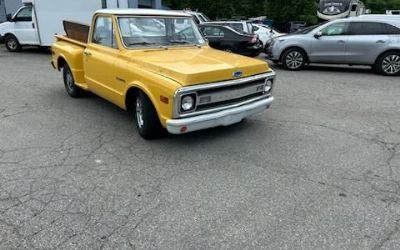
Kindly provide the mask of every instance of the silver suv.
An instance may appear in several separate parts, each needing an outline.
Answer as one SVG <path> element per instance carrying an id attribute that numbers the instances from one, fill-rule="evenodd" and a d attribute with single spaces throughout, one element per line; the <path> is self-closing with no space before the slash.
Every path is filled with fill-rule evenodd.
<path id="1" fill-rule="evenodd" d="M 276 63 L 282 63 L 284 67 L 290 70 L 301 70 L 306 64 L 313 63 L 342 64 L 357 65 L 369 65 L 374 67 L 378 73 L 389 76 L 400 75 L 400 18 L 386 18 L 375 16 L 364 16 L 337 20 L 326 23 L 319 26 L 310 27 L 296 33 L 276 38 L 272 41 L 271 45 L 267 50 L 268 57 Z"/>

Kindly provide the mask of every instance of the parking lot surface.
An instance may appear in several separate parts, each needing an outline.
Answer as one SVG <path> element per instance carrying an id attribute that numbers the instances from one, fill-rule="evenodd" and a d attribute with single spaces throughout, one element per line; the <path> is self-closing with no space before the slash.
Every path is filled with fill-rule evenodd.
<path id="1" fill-rule="evenodd" d="M 179 136 L 171 136 L 153 141 L 145 141 L 139 137 L 129 114 L 93 95 L 78 99 L 67 97 L 60 74 L 50 67 L 50 54 L 34 50 L 13 54 L 0 47 L 0 249 L 355 249 L 400 249 L 400 79 L 377 76 L 369 68 L 331 67 L 313 66 L 302 72 L 288 72 L 277 68 L 278 79 L 275 89 L 276 101 L 271 110 L 248 119 L 240 124 Z"/>

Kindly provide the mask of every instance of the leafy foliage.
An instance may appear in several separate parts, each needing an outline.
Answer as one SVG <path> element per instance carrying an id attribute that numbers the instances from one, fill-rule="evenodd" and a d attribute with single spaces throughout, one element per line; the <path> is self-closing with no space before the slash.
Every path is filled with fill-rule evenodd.
<path id="1" fill-rule="evenodd" d="M 264 16 L 266 15 L 268 18 L 280 23 L 296 20 L 302 21 L 306 21 L 310 24 L 318 22 L 316 15 L 318 1 L 314 0 L 163 0 L 164 5 L 165 5 L 172 9 L 181 9 L 188 8 L 201 11 L 213 19 L 223 19 L 247 17 Z M 373 13 L 384 13 L 388 9 L 400 9 L 400 0 L 364 0 L 368 8 L 372 10 Z"/>

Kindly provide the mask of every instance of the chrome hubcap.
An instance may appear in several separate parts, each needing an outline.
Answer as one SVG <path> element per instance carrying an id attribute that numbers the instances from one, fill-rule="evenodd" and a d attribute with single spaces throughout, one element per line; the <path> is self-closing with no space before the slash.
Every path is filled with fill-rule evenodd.
<path id="1" fill-rule="evenodd" d="M 67 87 L 69 92 L 73 92 L 74 88 L 74 83 L 73 78 L 70 72 L 69 71 L 66 75 L 66 79 Z"/>
<path id="2" fill-rule="evenodd" d="M 7 41 L 7 45 L 11 50 L 15 50 L 17 48 L 17 44 L 15 40 L 14 39 L 10 39 Z"/>
<path id="3" fill-rule="evenodd" d="M 143 107 L 142 102 L 140 98 L 137 98 L 136 101 L 136 118 L 138 126 L 141 128 L 144 126 L 143 111 Z"/>
<path id="4" fill-rule="evenodd" d="M 297 69 L 301 67 L 303 63 L 304 59 L 302 54 L 301 53 L 297 51 L 293 51 L 288 54 L 286 58 L 286 65 L 291 69 Z"/>
<path id="5" fill-rule="evenodd" d="M 385 73 L 390 74 L 396 74 L 400 72 L 400 56 L 398 55 L 389 55 L 383 60 L 382 67 Z"/>

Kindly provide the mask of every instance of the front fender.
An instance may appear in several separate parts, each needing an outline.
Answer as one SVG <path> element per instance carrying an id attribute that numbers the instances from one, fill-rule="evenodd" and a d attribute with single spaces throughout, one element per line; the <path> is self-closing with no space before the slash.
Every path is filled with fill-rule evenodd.
<path id="1" fill-rule="evenodd" d="M 137 89 L 141 91 L 148 96 L 157 112 L 161 123 L 165 128 L 166 124 L 166 120 L 173 118 L 173 111 L 174 97 L 175 93 L 181 86 L 175 82 L 163 77 L 151 74 L 154 76 L 150 79 L 144 80 L 144 79 L 133 81 L 129 83 L 125 91 L 125 99 L 128 95 L 128 91 L 133 88 Z M 163 98 L 164 100 L 166 96 L 168 103 L 161 101 Z M 127 109 L 126 104 L 126 99 L 125 102 L 125 109 Z"/>

